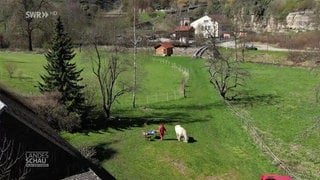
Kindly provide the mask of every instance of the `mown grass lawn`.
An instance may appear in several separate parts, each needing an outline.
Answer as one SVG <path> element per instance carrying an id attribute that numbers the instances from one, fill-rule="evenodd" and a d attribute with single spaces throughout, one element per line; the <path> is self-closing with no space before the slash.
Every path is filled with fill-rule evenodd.
<path id="1" fill-rule="evenodd" d="M 108 128 L 94 130 L 84 133 L 62 133 L 63 137 L 77 148 L 83 144 L 95 147 L 97 153 L 96 157 L 105 168 L 118 179 L 148 179 L 152 178 L 165 179 L 258 179 L 262 173 L 276 173 L 283 174 L 256 146 L 248 134 L 243 129 L 240 119 L 231 113 L 209 82 L 208 76 L 202 60 L 193 60 L 188 57 L 163 57 L 141 56 L 139 60 L 139 71 L 140 90 L 137 95 L 137 109 L 131 108 L 131 94 L 121 97 L 119 104 L 114 105 L 113 114 L 116 118 Z M 303 164 L 314 173 L 318 170 L 319 155 L 317 145 L 319 141 L 318 129 L 307 131 L 317 120 L 319 104 L 314 101 L 314 89 L 318 82 L 318 77 L 311 71 L 304 69 L 263 65 L 248 63 L 242 65 L 252 74 L 243 90 L 243 99 L 235 105 L 237 109 L 250 115 L 254 124 L 267 142 L 284 161 L 300 175 Z M 35 94 L 39 92 L 34 86 L 39 79 L 39 74 L 43 72 L 42 67 L 45 62 L 43 55 L 24 53 L 0 52 L 0 71 L 1 81 L 13 89 L 26 94 Z M 164 122 L 168 131 L 163 142 L 159 140 L 147 141 L 142 137 L 142 130 L 157 129 L 160 122 Z M 9 78 L 3 68 L 4 63 L 11 61 L 16 62 L 26 75 L 33 79 L 25 82 L 23 78 Z M 95 80 L 91 72 L 90 63 L 79 54 L 76 58 L 77 64 L 84 69 L 83 75 L 85 84 L 90 82 L 88 88 L 96 87 Z M 193 138 L 195 142 L 186 144 L 175 140 L 174 125 L 180 124 L 187 129 L 189 136 Z M 172 63 L 189 71 L 189 80 L 186 91 L 186 98 L 182 98 L 180 88 L 183 75 Z M 307 136 L 300 136 L 308 131 Z"/>
<path id="2" fill-rule="evenodd" d="M 124 128 L 116 130 L 112 129 L 102 130 L 97 132 L 71 134 L 67 133 L 62 135 L 74 145 L 78 146 L 84 142 L 90 145 L 99 147 L 100 150 L 99 155 L 104 154 L 102 165 L 119 179 L 148 179 L 152 178 L 165 179 L 179 179 L 183 178 L 192 179 L 208 179 L 212 178 L 233 179 L 257 179 L 262 174 L 266 172 L 279 172 L 254 145 L 251 139 L 243 130 L 237 117 L 233 116 L 208 82 L 207 73 L 201 61 L 195 61 L 188 58 L 180 57 L 182 58 L 173 57 L 166 59 L 189 69 L 190 77 L 187 92 L 187 98 L 150 104 L 147 106 L 149 110 L 134 110 L 120 111 L 124 114 L 118 114 L 127 118 L 134 116 L 131 123 L 126 119 L 122 121 L 120 117 L 119 123 L 128 123 L 129 125 Z M 168 131 L 163 142 L 157 139 L 153 141 L 146 141 L 142 136 L 142 130 L 156 129 L 160 122 L 165 122 Z M 189 144 L 177 142 L 175 138 L 174 125 L 180 124 L 188 130 L 188 134 L 195 139 L 195 142 Z M 165 85 L 169 88 L 171 79 L 166 78 L 162 79 L 160 74 L 157 83 Z M 142 121 L 147 124 L 141 126 L 135 121 Z M 156 66 L 162 65 L 159 62 Z"/>
<path id="3" fill-rule="evenodd" d="M 38 89 L 34 87 L 38 85 L 37 81 L 40 81 L 40 75 L 43 71 L 43 66 L 46 62 L 44 55 L 40 54 L 25 52 L 27 53 L 4 51 L 6 52 L 0 52 L 0 80 L 12 89 L 20 93 L 27 94 L 36 94 L 38 91 Z M 6 66 L 11 66 L 15 67 L 13 78 L 9 78 L 9 75 L 6 69 Z"/>

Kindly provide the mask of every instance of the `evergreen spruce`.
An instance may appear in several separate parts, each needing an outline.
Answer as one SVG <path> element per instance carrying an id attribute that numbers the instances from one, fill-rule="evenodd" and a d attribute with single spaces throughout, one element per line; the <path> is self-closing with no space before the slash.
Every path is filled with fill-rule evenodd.
<path id="1" fill-rule="evenodd" d="M 77 71 L 75 63 L 70 61 L 75 57 L 75 53 L 74 53 L 71 39 L 65 31 L 60 17 L 58 17 L 55 30 L 55 35 L 52 41 L 53 42 L 47 53 L 45 55 L 47 63 L 43 68 L 47 71 L 47 75 L 40 75 L 44 83 L 39 83 L 39 88 L 41 92 L 49 92 L 56 91 L 60 92 L 62 96 L 60 102 L 66 106 L 69 112 L 75 112 L 81 115 L 85 112 L 85 100 L 84 95 L 82 92 L 84 86 L 78 84 L 82 79 L 80 76 L 82 69 Z"/>

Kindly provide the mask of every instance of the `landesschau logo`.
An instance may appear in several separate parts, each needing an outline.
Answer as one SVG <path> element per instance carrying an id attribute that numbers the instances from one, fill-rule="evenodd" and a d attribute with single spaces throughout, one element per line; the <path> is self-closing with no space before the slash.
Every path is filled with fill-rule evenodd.
<path id="1" fill-rule="evenodd" d="M 47 151 L 27 151 L 25 155 L 26 157 L 26 162 L 25 166 L 28 167 L 49 167 L 49 161 L 48 163 L 49 157 L 49 152 Z"/>
<path id="2" fill-rule="evenodd" d="M 27 11 L 26 13 L 26 17 L 27 19 L 31 18 L 38 19 L 42 18 L 46 18 L 50 15 L 57 15 L 57 11 L 53 11 L 48 13 L 49 12 L 43 11 Z"/>

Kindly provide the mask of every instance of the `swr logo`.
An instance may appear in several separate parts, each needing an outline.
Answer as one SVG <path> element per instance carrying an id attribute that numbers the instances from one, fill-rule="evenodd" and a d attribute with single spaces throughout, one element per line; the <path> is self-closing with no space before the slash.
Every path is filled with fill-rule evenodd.
<path id="1" fill-rule="evenodd" d="M 32 18 L 36 19 L 37 18 L 47 18 L 49 15 L 49 13 L 44 11 L 45 12 L 41 11 L 27 11 L 26 14 L 26 19 Z"/>

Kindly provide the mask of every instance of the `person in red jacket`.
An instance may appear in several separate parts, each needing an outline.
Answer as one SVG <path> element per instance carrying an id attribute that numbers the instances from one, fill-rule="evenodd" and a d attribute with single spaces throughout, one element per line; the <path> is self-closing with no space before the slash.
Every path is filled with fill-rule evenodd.
<path id="1" fill-rule="evenodd" d="M 161 123 L 158 131 L 159 131 L 160 139 L 163 140 L 164 134 L 166 132 L 166 128 L 165 128 L 163 123 Z"/>

